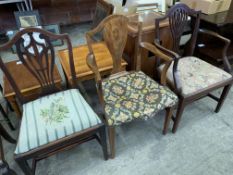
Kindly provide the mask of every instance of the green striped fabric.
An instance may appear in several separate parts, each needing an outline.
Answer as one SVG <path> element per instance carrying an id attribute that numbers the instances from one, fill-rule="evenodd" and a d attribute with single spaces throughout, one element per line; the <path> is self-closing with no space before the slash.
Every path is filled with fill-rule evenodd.
<path id="1" fill-rule="evenodd" d="M 23 114 L 19 136 L 15 154 L 19 154 L 24 153 L 31 150 L 54 141 L 91 127 L 101 123 L 101 121 L 92 109 L 87 103 L 77 89 L 72 89 L 53 94 L 45 97 L 40 98 L 36 100 L 23 105 Z"/>

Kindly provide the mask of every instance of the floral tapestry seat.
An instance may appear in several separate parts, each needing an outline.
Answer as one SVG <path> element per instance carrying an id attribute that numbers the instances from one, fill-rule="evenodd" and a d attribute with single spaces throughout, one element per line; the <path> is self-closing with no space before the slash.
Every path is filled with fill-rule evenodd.
<path id="1" fill-rule="evenodd" d="M 101 121 L 92 109 L 87 103 L 77 89 L 71 89 L 43 97 L 31 102 L 27 103 L 23 106 L 23 113 L 21 125 L 20 132 L 16 149 L 14 154 L 19 154 L 24 153 L 42 146 L 54 141 L 58 140 L 73 134 L 95 126 L 101 123 Z"/>
<path id="2" fill-rule="evenodd" d="M 209 87 L 228 80 L 232 78 L 232 75 L 219 68 L 212 65 L 196 57 L 191 56 L 189 57 L 185 57 L 180 59 L 178 63 L 178 68 L 177 68 L 181 86 L 182 94 L 182 95 L 187 96 L 189 96 L 202 91 Z M 173 71 L 173 63 L 172 63 L 168 70 L 167 74 L 167 78 L 170 83 L 174 86 Z M 163 66 L 164 65 L 160 66 L 160 70 L 162 70 Z"/>
<path id="3" fill-rule="evenodd" d="M 105 112 L 108 118 L 108 125 L 112 126 L 115 125 L 119 125 L 126 122 L 129 122 L 137 118 L 146 119 L 154 116 L 157 112 L 166 108 L 171 107 L 175 105 L 178 99 L 176 95 L 168 88 L 159 84 L 146 75 L 142 72 L 125 72 L 125 74 L 107 79 L 103 80 L 102 86 L 104 95 L 105 107 Z"/>

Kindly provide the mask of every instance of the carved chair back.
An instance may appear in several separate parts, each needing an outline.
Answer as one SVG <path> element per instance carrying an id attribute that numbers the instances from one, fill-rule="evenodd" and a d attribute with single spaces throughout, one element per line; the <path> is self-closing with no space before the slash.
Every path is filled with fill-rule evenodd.
<path id="1" fill-rule="evenodd" d="M 95 41 L 94 37 L 95 37 L 96 33 L 102 32 L 103 36 L 103 41 L 105 42 L 108 49 L 112 57 L 113 65 L 113 69 L 110 75 L 114 74 L 118 75 L 118 73 L 121 74 L 122 70 L 123 72 L 121 65 L 121 61 L 123 54 L 124 49 L 127 41 L 129 20 L 126 16 L 120 15 L 111 15 L 103 20 L 96 28 L 86 33 L 87 45 L 88 45 L 89 53 L 87 56 L 87 64 L 94 73 L 95 74 L 95 78 L 98 96 L 103 107 L 105 106 L 105 103 L 103 95 L 102 83 L 102 79 L 99 71 L 98 68 L 95 57 L 92 47 L 92 45 Z M 141 41 L 142 25 L 141 21 L 140 23 L 131 22 L 132 24 L 137 25 L 138 25 L 138 37 L 138 46 L 136 50 L 135 48 L 135 52 L 138 53 L 137 62 L 137 70 L 140 70 L 141 61 L 140 56 L 141 49 L 139 49 L 139 45 Z"/>
<path id="2" fill-rule="evenodd" d="M 196 43 L 200 22 L 200 16 L 201 12 L 190 9 L 187 5 L 183 4 L 177 4 L 172 7 L 164 17 L 156 19 L 155 21 L 156 29 L 156 33 L 155 42 L 159 43 L 163 46 L 170 50 L 179 54 L 182 56 L 188 56 L 193 55 Z M 162 21 L 167 20 L 169 21 L 169 31 L 167 35 L 168 36 L 170 41 L 171 41 L 169 46 L 162 45 L 164 44 L 159 42 L 162 40 L 160 38 L 160 30 L 159 26 Z M 191 36 L 189 40 L 188 40 L 183 49 L 180 48 L 180 44 L 182 36 L 186 34 L 191 34 Z"/>
<path id="3" fill-rule="evenodd" d="M 92 28 L 94 28 L 105 18 L 113 13 L 114 7 L 113 5 L 103 0 L 97 0 L 96 8 L 95 13 L 93 19 Z"/>
<path id="4" fill-rule="evenodd" d="M 96 33 L 102 32 L 103 34 L 103 40 L 105 43 L 112 57 L 113 63 L 113 67 L 112 74 L 114 74 L 122 71 L 121 63 L 125 46 L 127 41 L 128 33 L 128 25 L 130 24 L 129 20 L 126 16 L 120 15 L 111 15 L 103 20 L 96 28 L 86 33 L 87 42 L 90 54 L 94 56 L 92 48 L 92 44 L 94 40 L 93 37 L 94 37 Z M 141 37 L 142 26 L 141 22 L 136 24 L 139 26 L 138 32 L 139 30 L 139 34 Z M 140 67 L 140 61 L 138 58 L 137 62 L 139 66 L 137 67 Z M 138 40 L 138 45 L 139 45 L 141 38 L 140 36 Z M 135 21 L 131 23 L 135 25 Z"/>
<path id="5" fill-rule="evenodd" d="M 62 86 L 58 85 L 54 78 L 55 74 L 55 70 L 59 74 L 56 68 L 55 63 L 55 50 L 53 46 L 51 41 L 58 40 L 62 40 L 66 42 L 69 53 L 69 57 L 70 67 L 72 75 L 72 87 L 76 87 L 75 74 L 75 70 L 73 58 L 72 47 L 71 42 L 68 35 L 66 34 L 57 35 L 39 28 L 27 28 L 20 31 L 8 42 L 0 47 L 0 53 L 5 50 L 10 49 L 14 45 L 16 46 L 17 56 L 18 58 L 17 63 L 22 64 L 23 68 L 27 70 L 28 74 L 28 82 L 33 78 L 38 82 L 39 89 L 38 96 L 40 97 L 44 96 L 63 90 Z M 27 102 L 32 100 L 22 92 L 12 75 L 14 70 L 9 70 L 9 68 L 0 56 L 0 67 L 15 92 L 18 99 L 21 104 L 27 103 Z"/>

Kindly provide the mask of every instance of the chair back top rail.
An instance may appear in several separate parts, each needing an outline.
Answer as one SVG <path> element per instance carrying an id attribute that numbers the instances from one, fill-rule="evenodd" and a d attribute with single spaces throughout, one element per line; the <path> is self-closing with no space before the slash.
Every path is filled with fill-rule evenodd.
<path id="1" fill-rule="evenodd" d="M 29 76 L 34 78 L 38 83 L 40 91 L 38 94 L 41 97 L 61 90 L 61 87 L 56 86 L 56 82 L 54 78 L 55 68 L 55 51 L 51 41 L 56 40 L 61 40 L 66 41 L 67 46 L 69 53 L 69 57 L 70 67 L 72 75 L 72 86 L 76 88 L 75 74 L 75 70 L 73 58 L 72 47 L 71 42 L 67 34 L 61 34 L 57 35 L 39 28 L 27 28 L 20 31 L 8 42 L 0 47 L 0 52 L 9 49 L 14 45 L 16 46 L 16 50 L 18 59 L 29 74 Z M 24 95 L 12 75 L 12 73 L 3 61 L 0 56 L 0 67 L 5 75 L 11 86 L 15 92 L 21 104 L 23 104 L 31 100 Z"/>
<path id="2" fill-rule="evenodd" d="M 168 19 L 169 23 L 170 30 L 168 35 L 170 35 L 171 41 L 171 45 L 169 49 L 179 54 L 182 54 L 182 56 L 188 56 L 193 55 L 196 43 L 198 31 L 200 23 L 200 19 L 201 11 L 196 11 L 192 9 L 190 9 L 187 5 L 183 4 L 178 4 L 171 7 L 171 8 L 164 17 L 155 19 L 156 33 L 155 42 L 160 42 L 160 30 L 159 26 L 161 22 Z M 181 52 L 180 47 L 181 36 L 185 34 L 185 32 L 191 33 L 191 37 L 185 45 L 183 53 Z"/>

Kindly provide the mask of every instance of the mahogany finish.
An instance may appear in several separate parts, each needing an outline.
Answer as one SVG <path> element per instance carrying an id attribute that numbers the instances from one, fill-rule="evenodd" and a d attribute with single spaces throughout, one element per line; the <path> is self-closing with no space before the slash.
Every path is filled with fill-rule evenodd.
<path id="1" fill-rule="evenodd" d="M 200 27 L 206 29 L 216 32 L 225 37 L 231 40 L 231 42 L 233 39 L 233 30 L 232 32 L 233 26 L 233 0 L 228 11 L 218 13 L 210 15 L 206 15 L 202 14 L 201 16 L 201 20 Z M 204 39 L 205 41 L 208 45 L 204 47 L 198 47 L 197 52 L 198 50 L 198 54 L 207 60 L 218 66 L 223 67 L 222 57 L 221 53 L 222 48 L 221 46 L 222 44 L 217 41 L 207 37 L 208 38 L 201 38 L 202 42 Z M 231 63 L 233 62 L 233 42 L 230 43 L 228 51 L 227 52 L 227 56 Z"/>
<path id="2" fill-rule="evenodd" d="M 175 91 L 179 97 L 179 103 L 176 116 L 174 120 L 173 133 L 177 132 L 176 131 L 185 107 L 189 104 L 201 98 L 208 96 L 218 102 L 215 112 L 219 112 L 230 89 L 233 81 L 232 79 L 227 80 L 229 81 L 220 82 L 213 86 L 208 88 L 208 89 L 196 92 L 192 95 L 186 96 L 182 95 L 181 90 L 181 86 L 178 74 L 177 68 L 179 59 L 182 59 L 183 56 L 192 56 L 194 52 L 196 46 L 200 41 L 196 42 L 197 40 L 197 35 L 201 35 L 205 37 L 210 37 L 216 39 L 218 43 L 222 43 L 222 47 L 221 52 L 225 70 L 229 73 L 231 72 L 230 65 L 226 56 L 226 52 L 230 43 L 229 40 L 221 36 L 216 33 L 204 30 L 199 30 L 199 25 L 200 17 L 199 19 L 200 12 L 191 10 L 189 7 L 183 4 L 179 4 L 172 7 L 168 12 L 166 16 L 160 19 L 156 19 L 157 33 L 155 42 L 154 49 L 156 48 L 160 50 L 163 54 L 153 52 L 157 58 L 157 66 L 160 66 L 162 57 L 164 53 L 171 58 L 174 62 L 173 71 L 174 83 L 175 87 L 170 87 Z M 159 29 L 158 27 L 160 23 L 168 18 L 171 32 L 171 41 L 173 41 L 171 47 L 164 47 L 162 42 L 160 46 L 159 44 L 160 40 Z M 192 17 L 196 16 L 191 23 L 192 29 L 192 36 L 185 46 L 183 53 L 179 46 L 180 38 L 181 40 L 182 31 L 185 32 L 184 24 L 188 24 L 188 16 Z M 214 90 L 218 89 L 224 87 L 223 91 L 220 98 L 216 97 L 210 93 Z M 162 76 L 162 80 L 165 79 L 165 76 Z"/>
<path id="3" fill-rule="evenodd" d="M 17 55 L 19 59 L 24 67 L 24 69 L 28 71 L 28 76 L 32 76 L 37 83 L 39 87 L 37 93 L 38 96 L 36 98 L 45 96 L 64 90 L 66 90 L 68 86 L 63 87 L 56 84 L 55 75 L 55 51 L 51 41 L 56 40 L 60 40 L 65 41 L 67 46 L 69 58 L 69 62 L 71 74 L 71 84 L 70 88 L 77 88 L 77 84 L 76 80 L 74 63 L 73 58 L 72 47 L 71 42 L 68 35 L 66 34 L 57 35 L 39 28 L 28 28 L 22 30 L 15 35 L 9 42 L 1 46 L 0 47 L 0 52 L 1 52 L 12 47 L 12 45 L 16 45 Z M 35 164 L 38 161 L 54 154 L 60 151 L 71 148 L 74 146 L 89 140 L 92 139 L 97 139 L 101 145 L 103 150 L 105 159 L 107 159 L 107 147 L 106 142 L 105 127 L 103 123 L 101 123 L 85 130 L 78 132 L 58 140 L 54 141 L 42 146 L 24 153 L 17 155 L 15 155 L 15 159 L 25 174 L 31 175 L 35 173 L 35 166 L 30 167 L 27 160 L 32 159 Z M 8 68 L 5 64 L 1 58 L 0 61 L 0 66 L 5 75 L 16 94 L 17 98 L 21 104 L 24 104 L 31 101 L 32 99 L 25 95 L 20 88 L 19 84 L 13 78 L 13 71 Z M 30 39 L 25 47 L 23 44 L 25 40 L 23 38 L 26 34 Z M 42 38 L 43 42 L 39 41 L 33 36 L 36 32 L 41 40 Z"/>

